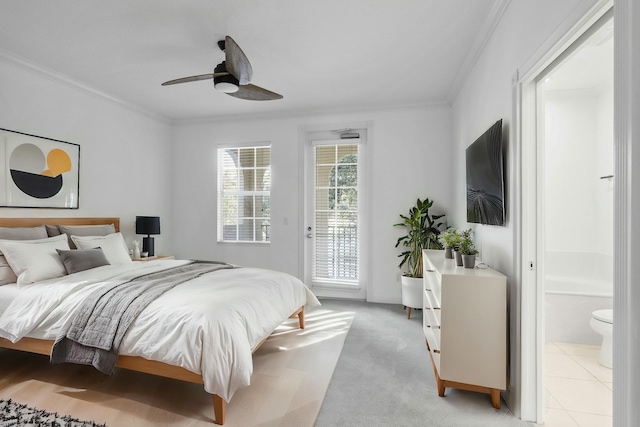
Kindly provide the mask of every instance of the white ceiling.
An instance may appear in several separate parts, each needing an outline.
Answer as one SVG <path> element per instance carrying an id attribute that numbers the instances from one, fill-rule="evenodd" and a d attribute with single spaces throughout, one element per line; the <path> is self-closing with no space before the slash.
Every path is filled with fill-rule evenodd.
<path id="1" fill-rule="evenodd" d="M 0 11 L 0 57 L 11 58 L 55 75 L 60 75 L 156 115 L 173 120 L 252 114 L 271 114 L 358 109 L 400 105 L 445 102 L 450 99 L 490 30 L 498 7 L 505 0 L 262 0 L 22 0 L 1 2 Z M 209 73 L 225 58 L 216 43 L 226 35 L 232 36 L 249 58 L 254 70 L 252 83 L 283 95 L 283 100 L 260 102 L 236 99 L 215 90 L 210 80 L 163 87 L 162 82 L 180 77 Z"/>
<path id="2" fill-rule="evenodd" d="M 604 87 L 613 86 L 614 70 L 613 63 L 614 57 L 613 34 L 613 19 L 605 24 L 575 49 L 559 64 L 552 69 L 543 81 L 543 87 L 545 91 L 597 90 Z"/>

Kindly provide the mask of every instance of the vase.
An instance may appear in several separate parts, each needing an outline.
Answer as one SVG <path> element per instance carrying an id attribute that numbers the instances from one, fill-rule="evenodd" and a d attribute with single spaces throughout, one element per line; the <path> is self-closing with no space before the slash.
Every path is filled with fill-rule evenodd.
<path id="1" fill-rule="evenodd" d="M 463 264 L 462 255 L 460 251 L 454 251 L 455 255 L 456 265 L 459 266 L 463 266 Z"/>
<path id="2" fill-rule="evenodd" d="M 476 256 L 475 254 L 473 255 L 462 255 L 462 259 L 464 267 L 472 269 L 475 268 L 475 264 Z"/>
<path id="3" fill-rule="evenodd" d="M 446 247 L 445 250 L 445 258 L 448 259 L 453 259 L 453 252 L 451 247 Z"/>

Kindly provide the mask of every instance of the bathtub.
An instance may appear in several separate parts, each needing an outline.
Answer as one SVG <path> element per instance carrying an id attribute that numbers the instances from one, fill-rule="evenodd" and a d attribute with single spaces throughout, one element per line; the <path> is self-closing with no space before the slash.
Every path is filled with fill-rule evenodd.
<path id="1" fill-rule="evenodd" d="M 596 253 L 581 253 L 547 252 L 545 260 L 545 301 L 546 341 L 565 342 L 581 344 L 592 344 L 597 345 L 601 343 L 602 337 L 593 331 L 589 324 L 593 310 L 613 308 L 613 257 L 609 255 Z"/>

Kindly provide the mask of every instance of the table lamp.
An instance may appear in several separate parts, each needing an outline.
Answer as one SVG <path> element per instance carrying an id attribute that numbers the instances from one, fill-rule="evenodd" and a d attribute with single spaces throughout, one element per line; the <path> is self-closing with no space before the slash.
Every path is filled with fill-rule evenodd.
<path id="1" fill-rule="evenodd" d="M 154 239 L 151 235 L 160 235 L 160 218 L 151 216 L 136 216 L 136 234 L 145 234 L 148 236 L 143 238 L 143 245 L 142 252 L 147 252 L 149 257 L 155 256 L 154 249 Z"/>

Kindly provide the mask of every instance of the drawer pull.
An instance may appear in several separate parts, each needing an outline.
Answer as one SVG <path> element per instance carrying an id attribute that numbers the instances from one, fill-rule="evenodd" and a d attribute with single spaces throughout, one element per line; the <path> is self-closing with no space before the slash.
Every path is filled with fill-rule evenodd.
<path id="1" fill-rule="evenodd" d="M 433 351 L 433 353 L 435 353 L 440 354 L 440 350 L 435 349 L 431 351 Z"/>

